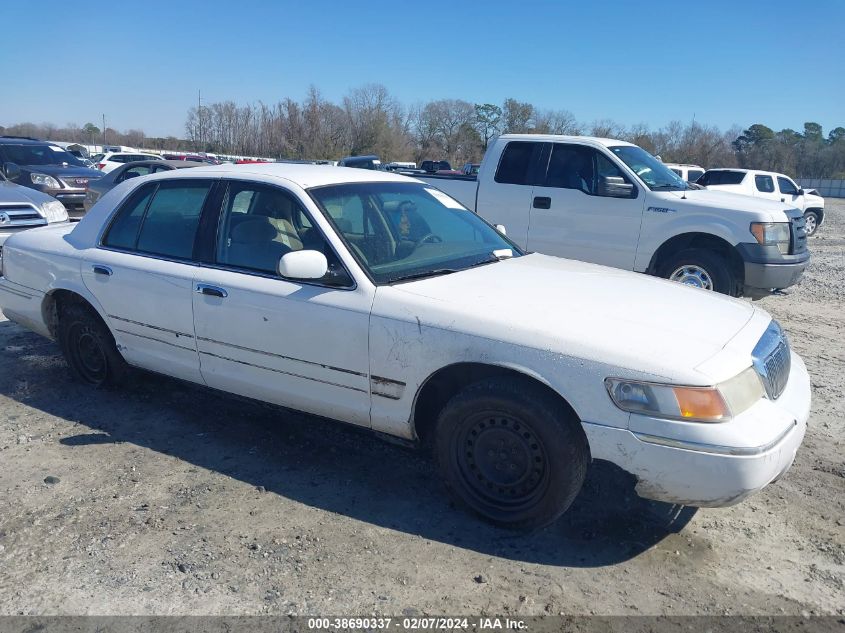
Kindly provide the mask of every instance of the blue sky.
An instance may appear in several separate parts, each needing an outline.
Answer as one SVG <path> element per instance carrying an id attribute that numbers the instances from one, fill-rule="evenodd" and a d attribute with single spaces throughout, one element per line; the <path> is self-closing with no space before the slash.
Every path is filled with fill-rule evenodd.
<path id="1" fill-rule="evenodd" d="M 806 120 L 820 122 L 826 131 L 845 122 L 845 1 L 815 0 L 809 3 L 741 0 L 560 2 L 443 0 L 402 0 L 361 2 L 225 0 L 73 3 L 45 0 L 2 3 L 3 36 L 0 40 L 0 126 L 25 121 L 100 125 L 102 113 L 115 129 L 142 128 L 150 135 L 183 135 L 185 115 L 201 88 L 204 101 L 274 102 L 287 96 L 301 100 L 312 83 L 328 98 L 339 101 L 350 88 L 373 82 L 384 84 L 404 105 L 446 97 L 498 104 L 510 96 L 543 108 L 570 110 L 580 122 L 609 118 L 624 124 L 644 123 L 657 128 L 672 120 L 696 120 L 725 128 L 761 122 L 775 128 L 801 128 Z"/>

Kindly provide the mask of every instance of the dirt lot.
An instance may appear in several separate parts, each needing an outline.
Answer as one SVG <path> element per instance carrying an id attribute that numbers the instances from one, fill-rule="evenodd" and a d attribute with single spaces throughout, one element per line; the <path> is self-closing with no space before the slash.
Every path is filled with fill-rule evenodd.
<path id="1" fill-rule="evenodd" d="M 814 399 L 809 432 L 791 472 L 757 496 L 733 508 L 692 511 L 638 500 L 627 477 L 607 465 L 595 464 L 577 504 L 557 525 L 528 537 L 492 528 L 453 509 L 425 457 L 341 425 L 243 403 L 162 377 L 139 375 L 130 389 L 114 393 L 90 391 L 71 382 L 56 345 L 4 320 L 0 323 L 0 614 L 8 614 L 436 614 L 845 614 L 845 343 L 845 202 L 839 201 L 811 245 L 815 260 L 798 289 L 759 302 L 782 321 L 812 374 Z"/>

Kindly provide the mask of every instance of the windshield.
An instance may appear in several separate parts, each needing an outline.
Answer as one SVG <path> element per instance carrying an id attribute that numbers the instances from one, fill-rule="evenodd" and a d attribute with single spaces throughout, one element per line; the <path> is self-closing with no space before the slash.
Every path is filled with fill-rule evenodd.
<path id="1" fill-rule="evenodd" d="M 615 146 L 608 148 L 641 178 L 650 190 L 675 191 L 688 189 L 686 182 L 659 160 L 638 146 Z"/>
<path id="2" fill-rule="evenodd" d="M 416 183 L 378 183 L 368 182 L 327 186 L 310 189 L 309 193 L 343 238 L 354 255 L 375 281 L 380 284 L 449 273 L 497 261 L 501 258 L 522 255 L 520 250 L 496 230 L 455 200 L 433 187 Z"/>
<path id="3" fill-rule="evenodd" d="M 75 156 L 57 146 L 45 144 L 3 144 L 3 150 L 7 157 L 7 161 L 20 165 L 30 166 L 35 165 L 60 165 L 65 164 L 84 167 L 83 163 Z"/>

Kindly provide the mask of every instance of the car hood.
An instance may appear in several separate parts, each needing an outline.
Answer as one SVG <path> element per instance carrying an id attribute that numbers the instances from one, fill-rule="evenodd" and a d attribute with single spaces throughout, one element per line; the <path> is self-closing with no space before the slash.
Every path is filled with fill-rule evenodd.
<path id="1" fill-rule="evenodd" d="M 0 205 L 13 204 L 33 204 L 38 207 L 47 202 L 55 200 L 53 197 L 39 191 L 29 188 L 7 181 L 0 181 Z"/>
<path id="2" fill-rule="evenodd" d="M 690 189 L 685 191 L 669 192 L 663 192 L 675 199 L 684 201 L 688 204 L 697 205 L 704 207 L 719 207 L 739 211 L 770 214 L 773 220 L 782 220 L 774 215 L 778 213 L 794 207 L 794 205 L 788 205 L 775 200 L 715 189 L 705 188 L 707 189 Z"/>
<path id="3" fill-rule="evenodd" d="M 44 173 L 51 176 L 68 177 L 79 177 L 92 179 L 96 179 L 100 178 L 104 175 L 101 171 L 84 167 L 71 165 L 22 165 L 21 167 L 30 172 Z"/>
<path id="4" fill-rule="evenodd" d="M 695 368 L 715 355 L 750 322 L 756 310 L 750 303 L 636 273 L 536 253 L 459 272 L 379 289 L 395 295 L 394 306 L 403 306 L 393 314 L 417 323 L 532 347 L 581 359 L 588 359 L 665 378 L 684 376 L 690 380 L 707 381 Z M 378 297 L 373 311 L 380 308 Z M 383 306 L 392 302 L 386 297 Z"/>

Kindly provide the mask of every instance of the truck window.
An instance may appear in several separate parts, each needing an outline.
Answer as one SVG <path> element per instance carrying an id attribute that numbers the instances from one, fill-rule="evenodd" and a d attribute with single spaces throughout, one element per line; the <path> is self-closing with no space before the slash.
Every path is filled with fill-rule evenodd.
<path id="1" fill-rule="evenodd" d="M 724 170 L 712 170 L 705 173 L 701 180 L 700 184 L 704 186 L 713 185 L 733 185 L 740 184 L 744 179 L 747 173 L 738 171 Z"/>
<path id="2" fill-rule="evenodd" d="M 592 193 L 594 180 L 593 157 L 593 150 L 584 146 L 556 143 L 553 148 L 547 171 L 545 186 L 580 190 L 586 193 Z"/>
<path id="3" fill-rule="evenodd" d="M 513 141 L 508 143 L 503 153 L 498 166 L 495 177 L 495 182 L 506 184 L 528 185 L 533 184 L 530 179 L 531 169 L 535 159 L 539 154 L 542 144 L 538 142 Z"/>
<path id="4" fill-rule="evenodd" d="M 702 176 L 704 172 L 699 170 L 692 169 L 688 171 L 687 180 L 689 182 L 695 182 Z"/>
<path id="5" fill-rule="evenodd" d="M 682 177 L 682 173 L 680 169 L 670 167 L 669 169 L 677 175 Z"/>
<path id="6" fill-rule="evenodd" d="M 797 195 L 798 191 L 797 187 L 789 179 L 782 177 L 777 177 L 778 185 L 782 194 L 793 195 Z"/>
<path id="7" fill-rule="evenodd" d="M 758 191 L 766 193 L 771 193 L 775 191 L 774 186 L 773 180 L 771 176 L 761 175 L 757 175 L 755 178 L 755 185 Z"/>

